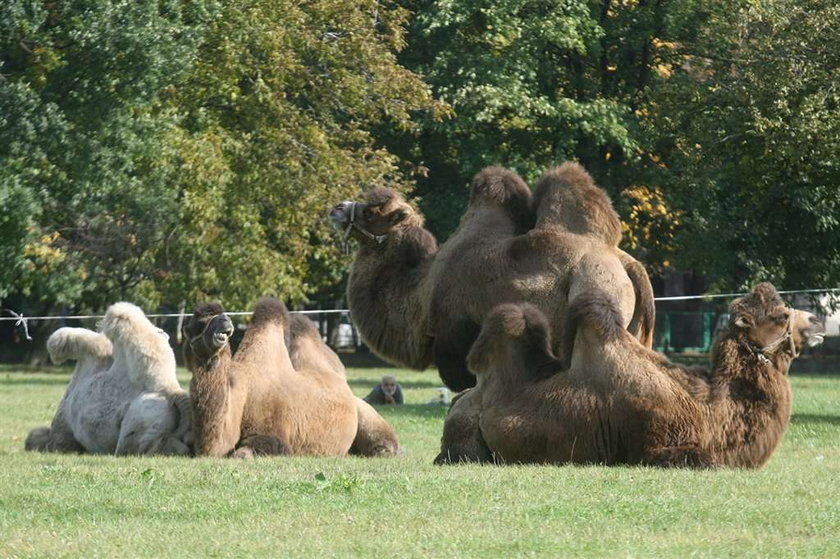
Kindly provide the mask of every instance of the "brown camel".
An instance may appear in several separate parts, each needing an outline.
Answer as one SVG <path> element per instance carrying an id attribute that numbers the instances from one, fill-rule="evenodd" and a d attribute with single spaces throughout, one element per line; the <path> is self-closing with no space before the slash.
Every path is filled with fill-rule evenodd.
<path id="1" fill-rule="evenodd" d="M 498 306 L 490 315 L 469 355 L 469 365 L 478 377 L 478 385 L 453 404 L 445 425 L 442 450 L 435 462 L 484 461 L 523 463 L 568 463 L 641 464 L 663 466 L 760 468 L 768 461 L 789 423 L 791 394 L 786 372 L 803 345 L 815 346 L 822 341 L 823 328 L 812 314 L 786 307 L 771 284 L 761 283 L 749 294 L 731 303 L 729 327 L 714 343 L 709 370 L 679 366 L 645 347 L 623 329 L 618 307 L 609 294 L 596 290 L 571 304 L 567 329 L 573 349 L 569 368 L 550 349 L 550 329 L 542 312 L 528 304 Z"/>
<path id="2" fill-rule="evenodd" d="M 301 315 L 289 315 L 289 335 L 288 346 L 292 365 L 297 370 L 312 370 L 331 371 L 346 382 L 346 371 L 344 365 L 333 350 L 326 344 L 312 321 Z M 349 452 L 354 455 L 367 456 L 386 456 L 401 454 L 398 438 L 392 426 L 369 404 L 357 396 L 356 401 L 358 417 L 358 431 Z"/>
<path id="3" fill-rule="evenodd" d="M 397 364 L 422 370 L 434 361 L 445 384 L 457 392 L 476 383 L 466 366 L 466 356 L 489 310 L 501 303 L 525 301 L 537 306 L 550 317 L 555 339 L 562 340 L 568 302 L 596 286 L 609 292 L 620 302 L 622 323 L 650 348 L 654 316 L 652 289 L 644 267 L 616 247 L 620 236 L 620 223 L 607 195 L 593 184 L 591 178 L 578 164 L 568 163 L 547 173 L 537 185 L 533 208 L 529 187 L 513 172 L 490 166 L 474 177 L 469 206 L 457 230 L 439 250 L 433 235 L 423 228 L 423 218 L 396 192 L 381 187 L 370 192 L 365 203 L 343 202 L 330 212 L 332 221 L 360 241 L 347 289 L 349 306 L 362 337 L 375 353 Z"/>
<path id="4" fill-rule="evenodd" d="M 345 379 L 319 362 L 313 362 L 311 367 L 295 371 L 285 341 L 288 325 L 288 313 L 284 305 L 276 299 L 264 298 L 256 304 L 250 325 L 234 357 L 227 342 L 233 326 L 219 303 L 203 304 L 196 310 L 187 331 L 190 340 L 185 346 L 185 360 L 193 375 L 190 387 L 193 411 L 194 446 L 196 455 L 225 456 L 235 450 L 234 455 L 269 454 L 343 455 L 348 453 L 357 434 L 359 407 Z"/>

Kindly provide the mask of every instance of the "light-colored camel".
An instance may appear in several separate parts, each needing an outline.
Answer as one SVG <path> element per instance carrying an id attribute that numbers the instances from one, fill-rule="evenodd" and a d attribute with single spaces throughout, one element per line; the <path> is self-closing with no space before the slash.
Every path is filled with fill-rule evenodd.
<path id="1" fill-rule="evenodd" d="M 466 356 L 489 310 L 501 303 L 531 302 L 549 316 L 555 338 L 562 341 L 567 305 L 594 286 L 613 294 L 620 305 L 622 323 L 648 347 L 652 344 L 654 313 L 652 288 L 642 265 L 616 247 L 620 238 L 620 223 L 607 195 L 593 184 L 590 176 L 577 164 L 569 163 L 547 172 L 537 185 L 533 203 L 528 187 L 515 173 L 493 166 L 474 177 L 469 206 L 457 230 L 439 250 L 432 235 L 423 228 L 423 218 L 393 190 L 379 188 L 369 192 L 366 203 L 342 202 L 330 214 L 334 224 L 359 239 L 359 247 L 350 273 L 347 295 L 355 323 L 371 350 L 388 360 L 414 369 L 424 369 L 434 361 L 446 385 L 455 390 L 467 388 L 476 382 L 466 367 Z"/>
<path id="2" fill-rule="evenodd" d="M 187 366 L 192 372 L 191 390 L 195 451 L 197 455 L 224 456 L 232 453 L 236 456 L 247 456 L 252 454 L 341 455 L 348 453 L 357 434 L 359 413 L 356 400 L 345 379 L 330 369 L 325 361 L 316 359 L 300 370 L 294 369 L 287 346 L 288 313 L 284 305 L 275 299 L 265 298 L 257 303 L 249 326 L 235 356 L 231 356 L 228 340 L 233 326 L 219 303 L 202 304 L 195 312 L 187 330 L 189 340 L 184 349 Z"/>
<path id="3" fill-rule="evenodd" d="M 100 333 L 81 328 L 61 328 L 50 336 L 46 345 L 54 363 L 77 360 L 76 368 L 50 426 L 37 428 L 28 434 L 25 449 L 46 452 L 84 452 L 104 454 L 161 454 L 184 455 L 191 453 L 190 399 L 177 382 L 175 359 L 165 334 L 153 325 L 135 304 L 115 303 L 107 310 Z"/>
<path id="4" fill-rule="evenodd" d="M 710 370 L 683 367 L 644 347 L 623 328 L 618 307 L 610 295 L 596 290 L 571 304 L 567 334 L 574 341 L 570 367 L 566 368 L 550 349 L 550 329 L 542 313 L 531 305 L 501 305 L 490 314 L 469 356 L 469 365 L 478 377 L 478 385 L 454 403 L 446 420 L 441 452 L 435 462 L 486 461 L 521 463 L 566 463 L 639 464 L 686 467 L 762 467 L 772 455 L 789 423 L 791 394 L 786 372 L 802 347 L 820 344 L 824 330 L 812 314 L 786 307 L 771 284 L 764 283 L 731 304 L 729 327 L 714 343 Z"/>

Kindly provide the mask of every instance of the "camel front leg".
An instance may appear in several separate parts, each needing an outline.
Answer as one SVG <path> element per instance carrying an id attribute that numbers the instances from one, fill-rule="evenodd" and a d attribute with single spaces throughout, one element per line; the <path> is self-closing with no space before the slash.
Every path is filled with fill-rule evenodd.
<path id="1" fill-rule="evenodd" d="M 247 459 L 262 456 L 287 455 L 291 454 L 291 450 L 288 444 L 280 437 L 274 435 L 252 434 L 244 437 L 238 442 L 235 449 L 231 454 L 232 458 Z"/>
<path id="2" fill-rule="evenodd" d="M 495 463 L 494 456 L 484 440 L 479 427 L 480 411 L 480 396 L 474 388 L 456 396 L 453 401 L 446 419 L 441 444 L 441 451 L 434 461 L 437 465 L 466 463 Z"/>
<path id="3" fill-rule="evenodd" d="M 466 358 L 481 329 L 480 325 L 468 318 L 461 318 L 453 321 L 436 331 L 434 347 L 435 362 L 441 378 L 446 386 L 456 393 L 475 386 L 476 382 L 475 376 L 467 369 Z"/>
<path id="4" fill-rule="evenodd" d="M 695 445 L 683 445 L 681 446 L 662 447 L 647 451 L 642 463 L 644 464 L 657 467 L 703 469 L 717 468 L 721 466 L 710 453 Z"/>

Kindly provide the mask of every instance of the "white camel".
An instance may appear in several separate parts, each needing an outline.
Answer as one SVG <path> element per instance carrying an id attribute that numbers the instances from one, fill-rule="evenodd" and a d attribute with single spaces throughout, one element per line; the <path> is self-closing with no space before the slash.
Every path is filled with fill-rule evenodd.
<path id="1" fill-rule="evenodd" d="M 60 328 L 48 338 L 47 347 L 54 364 L 76 359 L 77 366 L 50 426 L 36 428 L 29 433 L 25 445 L 26 449 L 44 452 L 86 452 L 100 454 L 157 454 L 186 455 L 191 453 L 192 433 L 189 395 L 180 387 L 176 377 L 176 363 L 166 335 L 152 324 L 137 306 L 120 301 L 107 309 L 100 333 L 81 328 Z"/>

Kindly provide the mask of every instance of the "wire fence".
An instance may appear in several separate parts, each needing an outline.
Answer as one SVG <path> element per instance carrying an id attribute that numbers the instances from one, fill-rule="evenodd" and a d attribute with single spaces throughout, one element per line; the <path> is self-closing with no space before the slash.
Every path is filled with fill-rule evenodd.
<path id="1" fill-rule="evenodd" d="M 747 293 L 714 293 L 698 295 L 664 296 L 655 298 L 657 305 L 654 346 L 657 350 L 678 353 L 707 352 L 719 329 L 725 326 L 728 318 L 726 300 L 742 296 Z M 336 349 L 355 349 L 362 345 L 360 336 L 352 321 L 350 309 L 310 309 L 289 311 L 294 314 L 308 315 L 316 325 L 327 343 Z M 95 322 L 103 318 L 103 314 L 72 314 L 25 316 L 11 309 L 2 308 L 8 316 L 0 316 L 0 323 L 14 321 L 15 336 L 19 338 L 21 333 L 26 340 L 32 341 L 29 329 L 29 322 L 55 321 L 60 326 L 70 322 L 77 324 L 86 323 L 95 328 Z M 147 313 L 155 323 L 175 336 L 176 341 L 180 342 L 180 332 L 183 319 L 193 314 L 186 312 Z M 781 290 L 780 294 L 795 297 L 825 295 L 840 297 L 840 288 Z M 252 311 L 234 311 L 225 313 L 232 317 L 244 317 L 252 315 Z M 171 324 L 172 319 L 178 324 Z M 797 301 L 799 307 L 803 302 Z"/>

